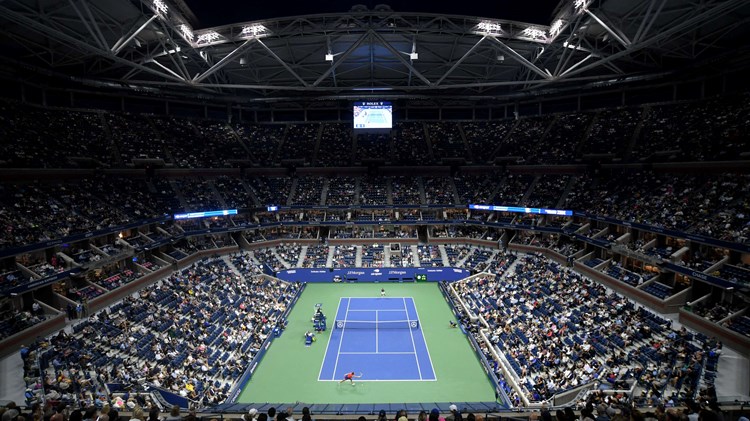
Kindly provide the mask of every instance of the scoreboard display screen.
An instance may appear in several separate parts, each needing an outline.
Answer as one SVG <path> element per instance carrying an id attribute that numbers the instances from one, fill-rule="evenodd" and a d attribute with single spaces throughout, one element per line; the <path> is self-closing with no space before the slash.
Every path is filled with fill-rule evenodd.
<path id="1" fill-rule="evenodd" d="M 392 103 L 388 101 L 363 101 L 353 103 L 353 129 L 391 129 L 393 124 L 392 113 Z"/>

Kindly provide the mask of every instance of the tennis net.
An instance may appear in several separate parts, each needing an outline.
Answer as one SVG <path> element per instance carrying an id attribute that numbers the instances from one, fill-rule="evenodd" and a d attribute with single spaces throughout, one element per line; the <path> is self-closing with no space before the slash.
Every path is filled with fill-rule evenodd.
<path id="1" fill-rule="evenodd" d="M 383 321 L 370 321 L 348 320 L 336 320 L 334 327 L 338 329 L 417 329 L 419 326 L 419 320 L 405 320 Z"/>

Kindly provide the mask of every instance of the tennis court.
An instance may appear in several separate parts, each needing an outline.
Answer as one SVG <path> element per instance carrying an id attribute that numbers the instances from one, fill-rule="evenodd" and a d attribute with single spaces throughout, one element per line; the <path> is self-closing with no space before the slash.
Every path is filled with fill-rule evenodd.
<path id="1" fill-rule="evenodd" d="M 374 110 L 370 110 L 367 117 L 369 122 L 371 123 L 378 124 L 382 124 L 387 122 L 386 118 L 384 114 L 385 110 L 376 110 L 372 109 Z"/>
<path id="2" fill-rule="evenodd" d="M 237 403 L 287 403 L 302 402 L 308 404 L 334 403 L 349 404 L 423 402 L 458 402 L 495 401 L 495 391 L 462 331 L 450 327 L 448 321 L 455 319 L 436 283 L 360 283 L 312 283 L 308 285 L 289 316 L 289 325 L 282 335 L 273 342 L 264 358 L 254 370 L 251 378 L 240 395 Z M 390 307 L 390 298 L 400 297 L 413 298 L 414 314 L 406 318 L 416 317 L 419 329 L 423 334 L 434 374 L 434 381 L 419 381 L 419 375 L 411 373 L 406 381 L 391 380 L 365 381 L 383 377 L 382 369 L 363 368 L 358 362 L 348 370 L 365 375 L 356 380 L 356 386 L 337 384 L 346 368 L 338 368 L 323 381 L 319 380 L 324 360 L 337 355 L 337 350 L 327 353 L 328 345 L 340 331 L 332 325 L 339 316 L 370 322 L 375 319 L 371 311 L 367 317 L 364 312 L 352 311 L 338 314 L 340 305 L 352 297 L 365 297 L 369 300 L 356 299 L 349 310 L 379 310 L 378 316 L 392 320 L 406 316 L 402 311 L 397 315 L 385 316 L 385 309 L 403 309 L 405 304 L 393 301 L 394 308 Z M 342 352 L 369 351 L 375 347 L 375 333 L 364 329 L 347 329 L 343 333 Z M 304 333 L 312 328 L 312 317 L 319 303 L 328 319 L 328 330 L 317 334 L 313 346 L 305 347 Z M 387 349 L 414 354 L 411 343 L 411 336 L 399 336 L 398 340 L 386 334 L 391 340 L 378 336 L 378 353 Z M 359 330 L 362 338 L 370 341 L 367 349 L 354 347 L 354 338 L 349 333 Z M 384 284 L 389 298 L 376 308 L 363 306 L 370 300 L 380 301 L 380 289 Z M 388 329 L 400 331 L 397 335 L 406 335 L 409 329 Z M 386 329 L 378 329 L 379 335 Z"/>
<path id="3" fill-rule="evenodd" d="M 388 110 L 384 109 L 370 109 L 366 117 L 368 125 L 379 127 L 385 127 L 390 128 L 392 118 L 391 114 Z"/>
<path id="4" fill-rule="evenodd" d="M 344 374 L 353 371 L 364 376 L 357 381 L 436 381 L 435 373 L 421 326 L 413 297 L 342 297 L 339 302 L 333 327 L 321 368 L 318 381 L 333 381 L 342 379 Z"/>

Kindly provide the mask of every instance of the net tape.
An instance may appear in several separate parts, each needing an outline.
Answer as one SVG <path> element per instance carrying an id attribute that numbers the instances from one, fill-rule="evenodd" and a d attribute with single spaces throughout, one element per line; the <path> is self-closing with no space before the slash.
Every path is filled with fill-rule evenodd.
<path id="1" fill-rule="evenodd" d="M 339 329 L 407 329 L 415 329 L 419 327 L 419 323 L 418 320 L 406 320 L 384 321 L 369 321 L 347 320 L 337 320 L 335 323 L 335 327 Z"/>

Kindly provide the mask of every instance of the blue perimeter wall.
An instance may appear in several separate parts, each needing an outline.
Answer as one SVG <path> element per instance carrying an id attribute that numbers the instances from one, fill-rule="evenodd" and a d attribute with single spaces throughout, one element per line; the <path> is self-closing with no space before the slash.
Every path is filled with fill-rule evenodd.
<path id="1" fill-rule="evenodd" d="M 413 282 L 418 274 L 425 274 L 428 282 L 433 281 L 455 281 L 471 276 L 470 270 L 447 267 L 441 268 L 335 268 L 331 269 L 325 268 L 301 268 L 284 270 L 277 273 L 275 277 L 290 282 L 311 282 L 315 283 L 332 282 L 335 276 L 339 276 L 342 282 Z"/>
<path id="2" fill-rule="evenodd" d="M 480 360 L 484 370 L 495 389 L 498 402 L 507 409 L 511 409 L 512 403 L 505 390 L 510 389 L 508 385 L 496 375 L 495 371 L 498 363 L 489 361 L 482 351 L 479 345 L 471 334 L 467 332 L 461 320 L 461 312 L 455 306 L 450 297 L 446 284 L 442 283 L 438 285 L 441 293 L 453 312 L 457 320 L 462 331 Z"/>

